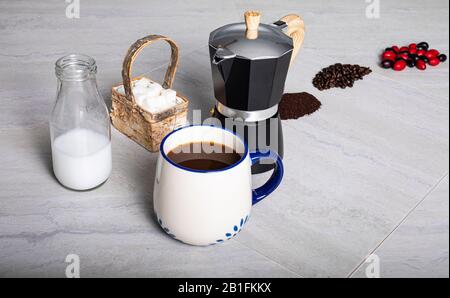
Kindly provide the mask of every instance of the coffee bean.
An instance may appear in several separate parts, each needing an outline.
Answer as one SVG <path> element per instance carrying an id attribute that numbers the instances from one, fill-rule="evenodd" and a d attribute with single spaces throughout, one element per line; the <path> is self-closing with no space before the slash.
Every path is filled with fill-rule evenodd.
<path id="1" fill-rule="evenodd" d="M 370 68 L 357 65 L 342 64 L 338 63 L 321 70 L 315 77 L 313 80 L 313 85 L 318 89 L 322 91 L 327 89 L 334 88 L 340 88 L 344 89 L 348 87 L 353 87 L 355 81 L 364 79 L 362 78 L 372 72 Z M 393 59 L 385 59 L 391 63 L 393 63 Z M 382 65 L 384 68 L 384 61 Z"/>

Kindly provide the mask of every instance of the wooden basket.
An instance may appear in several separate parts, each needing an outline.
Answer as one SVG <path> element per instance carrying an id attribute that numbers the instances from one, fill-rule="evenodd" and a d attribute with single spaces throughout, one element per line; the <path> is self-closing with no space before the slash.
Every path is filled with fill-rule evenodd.
<path id="1" fill-rule="evenodd" d="M 159 113 L 151 113 L 138 106 L 133 95 L 131 83 L 142 78 L 142 76 L 131 80 L 132 65 L 136 57 L 143 48 L 155 41 L 163 40 L 169 43 L 171 47 L 171 58 L 162 87 L 169 90 L 172 86 L 178 65 L 179 55 L 178 47 L 174 41 L 166 37 L 158 35 L 150 35 L 135 42 L 128 51 L 123 63 L 122 75 L 125 94 L 124 96 L 115 89 L 123 84 L 112 87 L 112 108 L 111 117 L 114 127 L 151 152 L 157 152 L 162 139 L 169 133 L 175 129 L 182 126 L 186 123 L 188 107 L 188 99 L 177 91 L 177 98 L 183 102 L 174 107 Z"/>

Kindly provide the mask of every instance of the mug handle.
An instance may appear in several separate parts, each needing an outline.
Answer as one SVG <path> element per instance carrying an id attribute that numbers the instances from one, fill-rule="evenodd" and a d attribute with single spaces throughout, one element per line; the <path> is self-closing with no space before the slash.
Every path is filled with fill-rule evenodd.
<path id="1" fill-rule="evenodd" d="M 282 180 L 284 173 L 284 168 L 283 163 L 280 157 L 275 152 L 271 151 L 265 153 L 259 152 L 261 151 L 258 151 L 250 153 L 250 158 L 253 165 L 257 163 L 262 160 L 272 160 L 275 164 L 275 168 L 273 173 L 269 180 L 262 186 L 253 190 L 252 191 L 252 204 L 254 205 L 262 200 L 272 193 L 280 184 Z"/>

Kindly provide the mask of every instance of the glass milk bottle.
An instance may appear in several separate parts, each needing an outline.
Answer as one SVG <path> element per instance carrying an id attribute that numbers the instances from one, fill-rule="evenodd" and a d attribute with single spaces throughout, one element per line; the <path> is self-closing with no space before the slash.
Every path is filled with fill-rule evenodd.
<path id="1" fill-rule="evenodd" d="M 86 190 L 94 188 L 106 181 L 110 175 L 112 167 L 110 123 L 107 107 L 98 90 L 95 76 L 97 68 L 95 60 L 87 56 L 75 54 L 63 57 L 56 62 L 55 72 L 58 79 L 57 99 L 51 114 L 50 125 L 53 168 L 54 173 L 59 182 L 66 187 L 75 190 Z"/>

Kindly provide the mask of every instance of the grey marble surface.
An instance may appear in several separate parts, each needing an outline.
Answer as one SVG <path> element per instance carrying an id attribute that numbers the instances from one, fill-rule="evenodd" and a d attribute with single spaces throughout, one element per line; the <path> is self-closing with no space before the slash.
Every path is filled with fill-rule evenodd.
<path id="1" fill-rule="evenodd" d="M 374 253 L 380 257 L 382 277 L 448 277 L 448 252 L 449 72 L 448 63 L 423 73 L 413 70 L 396 73 L 377 68 L 377 53 L 389 44 L 425 40 L 448 54 L 448 33 L 449 1 L 381 1 L 381 19 L 370 20 L 365 17 L 366 2 L 362 0 L 328 1 L 240 1 L 107 1 L 81 1 L 81 19 L 66 19 L 64 1 L 0 1 L 0 165 L 0 277 L 37 276 L 64 277 L 66 255 L 75 253 L 81 257 L 81 275 L 85 277 L 111 276 L 116 277 L 364 277 L 366 257 Z M 179 42 L 182 57 L 174 88 L 191 98 L 191 108 L 207 112 L 214 102 L 206 44 L 209 32 L 222 24 L 239 21 L 248 8 L 260 8 L 267 23 L 291 12 L 302 14 L 307 25 L 307 38 L 298 59 L 290 71 L 286 86 L 287 92 L 306 91 L 318 96 L 324 106 L 319 112 L 298 120 L 284 122 L 286 175 L 281 188 L 268 199 L 256 206 L 246 229 L 235 239 L 219 246 L 204 248 L 191 247 L 171 240 L 157 227 L 152 214 L 152 192 L 156 153 L 152 155 L 113 129 L 113 174 L 102 187 L 90 192 L 71 192 L 60 186 L 52 175 L 47 123 L 49 111 L 54 102 L 56 84 L 52 64 L 59 57 L 70 52 L 82 52 L 97 58 L 99 87 L 106 101 L 110 102 L 110 87 L 120 81 L 121 62 L 128 47 L 135 39 L 151 33 L 167 35 Z M 358 63 L 372 67 L 374 73 L 351 89 L 319 92 L 311 84 L 312 77 L 323 67 L 336 62 Z M 157 44 L 145 50 L 136 63 L 135 74 L 147 73 L 153 78 L 160 79 L 168 57 L 167 45 Z M 255 183 L 260 183 L 266 177 L 255 177 Z"/>
<path id="2" fill-rule="evenodd" d="M 381 277 L 418 277 L 427 278 L 449 276 L 449 202 L 448 198 L 449 190 L 449 178 L 448 175 L 442 180 L 436 186 L 399 226 L 380 245 L 373 253 L 380 258 L 380 273 Z M 365 277 L 365 265 L 360 267 L 358 271 L 352 276 L 357 277 Z"/>

